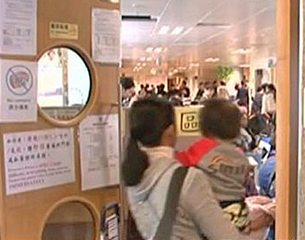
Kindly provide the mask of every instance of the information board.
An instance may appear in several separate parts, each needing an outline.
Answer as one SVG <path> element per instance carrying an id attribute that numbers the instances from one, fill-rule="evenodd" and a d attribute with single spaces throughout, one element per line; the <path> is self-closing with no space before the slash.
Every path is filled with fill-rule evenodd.
<path id="1" fill-rule="evenodd" d="M 75 182 L 75 176 L 74 148 L 73 139 L 73 128 L 68 129 L 56 129 L 36 131 L 22 132 L 4 134 L 3 139 L 4 143 L 6 195 L 10 195 L 50 187 Z"/>

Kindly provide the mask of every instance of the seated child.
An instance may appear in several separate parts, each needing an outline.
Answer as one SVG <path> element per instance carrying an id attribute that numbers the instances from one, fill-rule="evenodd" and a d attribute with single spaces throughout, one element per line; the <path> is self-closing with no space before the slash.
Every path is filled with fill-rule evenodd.
<path id="1" fill-rule="evenodd" d="M 196 166 L 203 170 L 209 178 L 211 186 L 216 198 L 219 202 L 225 213 L 227 213 L 231 220 L 239 230 L 248 233 L 251 231 L 251 223 L 247 205 L 245 201 L 245 182 L 246 176 L 251 168 L 250 164 L 243 151 L 239 150 L 234 144 L 234 140 L 239 136 L 241 125 L 241 113 L 236 105 L 227 100 L 221 99 L 212 99 L 205 102 L 204 106 L 201 111 L 199 119 L 200 129 L 204 138 L 195 143 L 186 151 L 177 153 L 176 158 L 183 164 L 189 166 Z"/>

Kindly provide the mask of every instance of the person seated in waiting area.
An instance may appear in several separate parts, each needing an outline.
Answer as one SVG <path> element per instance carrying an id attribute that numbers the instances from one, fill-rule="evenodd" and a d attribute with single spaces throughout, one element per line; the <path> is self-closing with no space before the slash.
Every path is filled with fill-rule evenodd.
<path id="1" fill-rule="evenodd" d="M 261 230 L 267 231 L 264 227 L 271 223 L 272 216 L 266 213 L 266 218 L 260 219 L 261 223 L 257 223 L 249 214 L 245 199 L 246 192 L 244 184 L 246 180 L 245 176 L 247 175 L 251 167 L 243 151 L 239 150 L 233 142 L 240 135 L 241 121 L 241 113 L 237 106 L 230 101 L 222 99 L 212 99 L 205 102 L 200 114 L 200 128 L 204 138 L 195 143 L 186 151 L 178 152 L 176 158 L 185 165 L 190 166 L 195 165 L 204 171 L 208 176 L 214 193 L 220 205 L 240 231 L 247 233 L 255 231 L 250 234 L 255 240 L 258 235 L 262 236 L 264 233 L 258 234 L 255 230 Z"/>

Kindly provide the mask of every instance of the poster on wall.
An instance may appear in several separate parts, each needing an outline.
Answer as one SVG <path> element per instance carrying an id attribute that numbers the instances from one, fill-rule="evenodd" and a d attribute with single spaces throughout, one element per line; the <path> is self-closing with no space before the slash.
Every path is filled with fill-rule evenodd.
<path id="1" fill-rule="evenodd" d="M 36 55 L 37 49 L 37 0 L 0 0 L 0 12 L 1 16 L 0 23 L 0 53 L 3 54 L 26 55 Z"/>
<path id="2" fill-rule="evenodd" d="M 109 115 L 96 115 L 87 117 L 80 125 L 80 135 L 81 157 L 82 191 L 86 190 L 119 184 L 119 121 L 118 114 L 111 114 Z"/>
<path id="3" fill-rule="evenodd" d="M 108 10 L 97 8 L 92 9 L 92 57 L 95 62 L 103 63 L 118 64 L 120 63 L 120 27 L 121 21 L 120 14 L 118 10 Z"/>
<path id="4" fill-rule="evenodd" d="M 0 60 L 1 77 L 0 102 L 0 122 L 35 122 L 37 119 L 37 63 L 33 62 L 22 61 Z"/>
<path id="5" fill-rule="evenodd" d="M 64 184 L 75 182 L 74 144 L 73 143 L 73 128 L 69 129 L 56 129 L 36 131 L 23 132 L 4 134 L 3 138 L 4 146 L 5 175 L 6 195 L 11 195 Z"/>

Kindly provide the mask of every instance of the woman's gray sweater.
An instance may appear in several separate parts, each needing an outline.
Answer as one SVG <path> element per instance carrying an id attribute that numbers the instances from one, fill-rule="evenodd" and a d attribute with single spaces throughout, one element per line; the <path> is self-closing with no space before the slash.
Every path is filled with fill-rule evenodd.
<path id="1" fill-rule="evenodd" d="M 171 240 L 202 240 L 201 234 L 205 236 L 210 240 L 244 240 L 248 237 L 238 232 L 234 225 L 226 218 L 218 204 L 213 194 L 207 178 L 202 171 L 194 168 L 190 168 L 186 177 L 182 188 L 178 206 L 176 219 L 173 228 Z M 134 187 L 128 187 L 127 192 L 130 208 L 136 222 L 138 229 L 144 238 L 148 240 L 153 239 L 157 229 L 159 222 L 163 215 L 165 202 L 166 202 L 168 188 L 174 171 L 181 165 L 174 159 L 174 153 L 172 148 L 166 147 L 156 147 L 154 148 L 141 148 L 148 155 L 150 166 L 145 172 L 140 184 Z"/>

